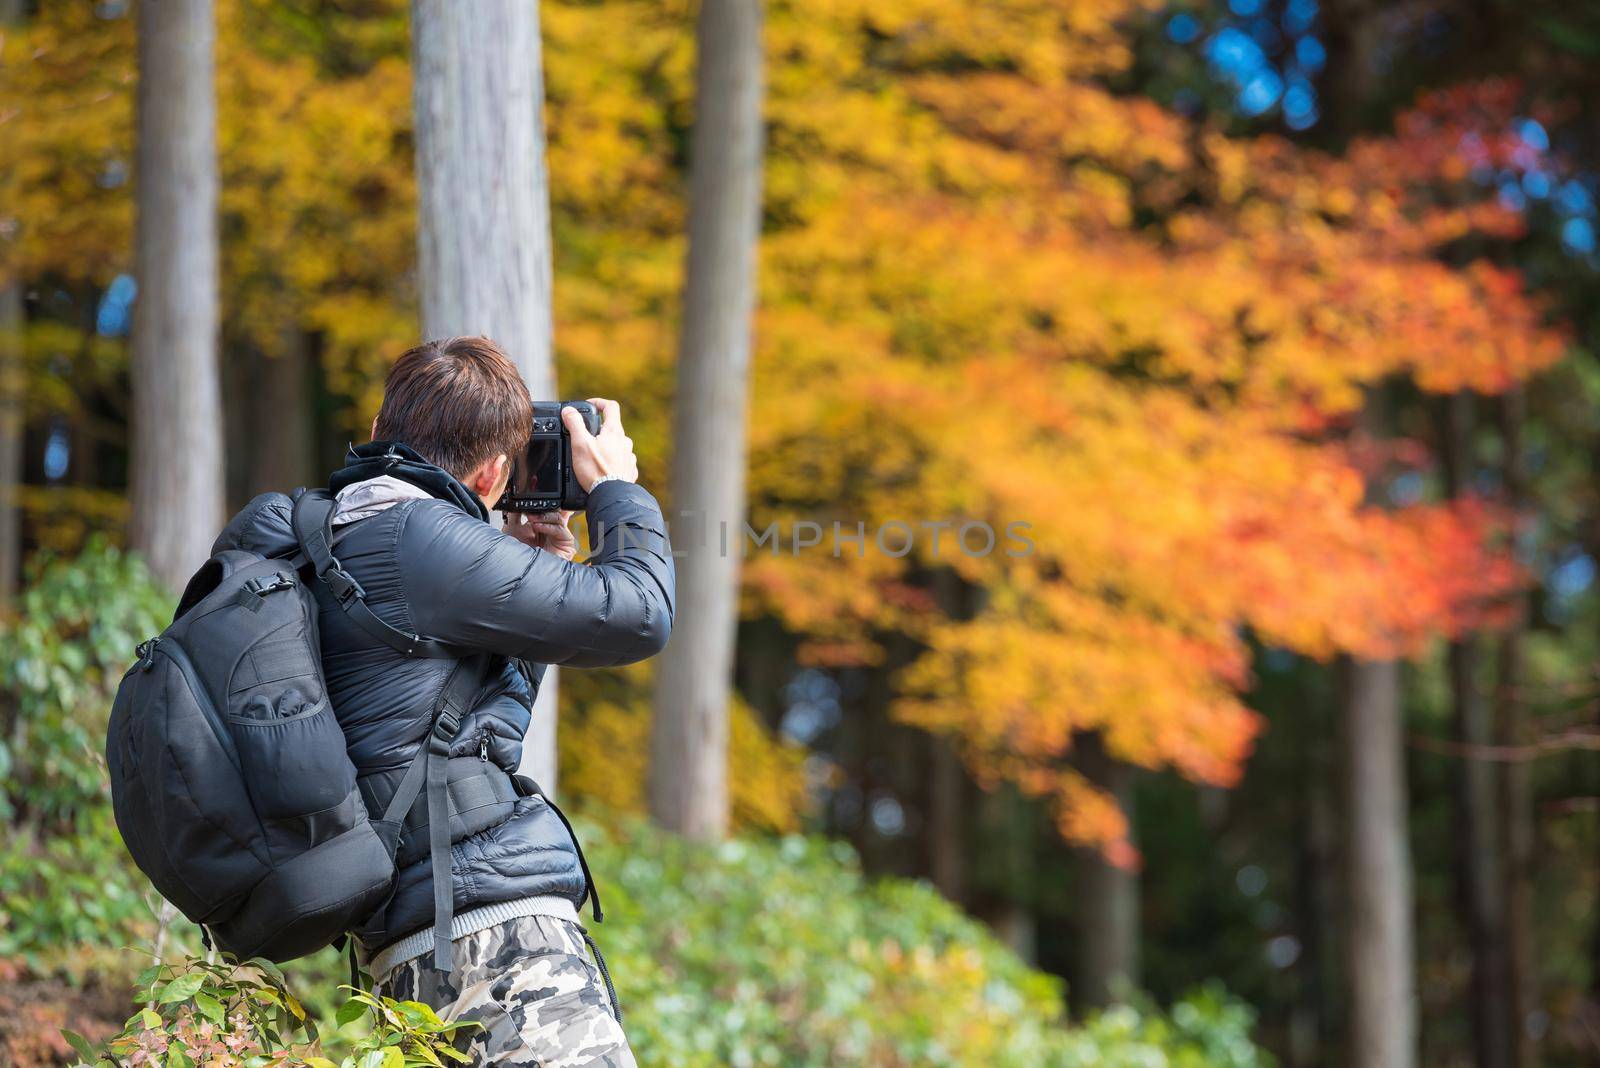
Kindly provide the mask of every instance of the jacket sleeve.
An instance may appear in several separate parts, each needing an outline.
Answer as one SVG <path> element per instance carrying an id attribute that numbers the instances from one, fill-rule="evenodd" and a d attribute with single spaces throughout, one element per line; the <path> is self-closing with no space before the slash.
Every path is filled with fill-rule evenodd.
<path id="1" fill-rule="evenodd" d="M 612 666 L 636 662 L 658 653 L 667 643 L 673 619 L 674 567 L 662 511 L 649 492 L 634 484 L 616 481 L 601 484 L 587 502 L 588 529 L 597 550 L 588 562 L 579 565 L 530 546 L 451 506 L 414 507 L 400 534 L 399 557 L 409 605 L 419 633 L 459 645 L 536 662 L 584 667 Z"/>

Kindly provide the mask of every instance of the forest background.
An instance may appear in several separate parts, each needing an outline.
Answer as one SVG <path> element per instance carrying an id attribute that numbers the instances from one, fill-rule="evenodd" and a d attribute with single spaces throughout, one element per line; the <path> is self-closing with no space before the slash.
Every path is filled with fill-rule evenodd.
<path id="1" fill-rule="evenodd" d="M 561 674 L 555 785 L 608 845 L 597 877 L 622 884 L 619 986 L 645 1003 L 636 1043 L 649 1063 L 1048 1063 L 1011 1042 L 1074 1035 L 1125 1055 L 1142 1041 L 1203 1063 L 1577 1065 L 1600 1054 L 1600 651 L 1596 221 L 1600 5 L 1483 1 L 819 0 L 764 5 L 761 180 L 747 409 L 747 540 L 727 686 L 727 785 L 706 788 L 731 838 L 700 845 L 661 842 L 640 821 L 677 826 L 651 792 L 653 668 Z M 109 687 L 170 606 L 175 564 L 140 562 L 136 385 L 137 5 L 6 0 L 0 62 L 0 593 L 6 615 L 0 712 L 0 1009 L 19 1061 L 67 1056 L 54 1028 L 119 1019 L 136 963 L 116 949 L 154 938 L 158 913 L 110 826 L 100 756 Z M 387 366 L 421 330 L 418 163 L 411 17 L 399 0 L 216 0 L 217 410 L 171 420 L 172 433 L 213 420 L 225 504 L 321 481 L 372 420 Z M 539 8 L 556 372 L 562 395 L 620 397 L 648 486 L 674 501 L 674 416 L 714 406 L 682 373 L 698 8 L 649 0 L 547 1 Z M 844 959 L 860 968 L 861 1015 L 824 996 Z M 661 901 L 678 903 L 688 932 L 653 928 Z M 766 892 L 791 901 L 776 928 L 760 923 Z"/>

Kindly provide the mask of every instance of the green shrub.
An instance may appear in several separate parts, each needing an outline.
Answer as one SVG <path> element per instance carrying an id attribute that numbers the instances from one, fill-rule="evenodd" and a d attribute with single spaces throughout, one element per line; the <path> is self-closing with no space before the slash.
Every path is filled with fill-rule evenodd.
<path id="1" fill-rule="evenodd" d="M 75 955 L 86 949 L 113 949 L 146 940 L 154 918 L 155 893 L 128 858 L 107 803 L 79 814 L 71 831 L 44 836 L 26 825 L 9 828 L 0 845 L 0 898 L 6 905 L 0 916 L 0 957 L 22 957 L 34 970 L 46 971 L 66 953 Z"/>
<path id="2" fill-rule="evenodd" d="M 111 816 L 103 750 L 105 727 L 116 685 L 134 658 L 134 645 L 159 631 L 171 615 L 172 603 L 138 560 L 96 540 L 71 560 L 46 560 L 36 569 L 13 618 L 0 623 L 0 640 L 7 653 L 0 661 L 0 818 L 7 832 L 0 844 L 0 896 L 7 904 L 0 916 L 0 956 L 21 956 L 36 968 L 51 951 L 127 944 L 149 925 L 148 886 L 129 861 Z"/>
<path id="3" fill-rule="evenodd" d="M 62 1033 L 79 1057 L 78 1068 L 150 1065 L 154 1068 L 271 1068 L 301 1064 L 313 1068 L 438 1068 L 468 1059 L 449 1045 L 456 1032 L 479 1026 L 471 1023 L 443 1023 L 429 1005 L 374 996 L 351 989 L 338 1013 L 336 1027 L 366 1021 L 365 1034 L 350 1044 L 338 1066 L 324 1053 L 317 1028 L 277 967 L 265 960 L 215 962 L 188 957 L 177 963 L 152 966 L 139 977 L 134 1001 L 141 1006 L 118 1033 L 97 1049 L 71 1030 Z"/>
<path id="4" fill-rule="evenodd" d="M 1249 1039 L 1255 1013 L 1247 1005 L 1227 995 L 1218 985 L 1211 985 L 1196 991 L 1173 1006 L 1168 1014 L 1163 1015 L 1147 1003 L 1136 1007 L 1118 1007 L 1101 1012 L 1067 1034 L 1059 1064 L 1076 1068 L 1247 1068 L 1270 1065 L 1271 1059 Z"/>
<path id="5" fill-rule="evenodd" d="M 594 829 L 584 832 L 607 905 L 607 922 L 595 932 L 615 973 L 630 1038 L 644 1066 L 962 1065 L 1028 1068 L 1089 1066 L 1251 1068 L 1268 1062 L 1250 1041 L 1251 1012 L 1215 990 L 1201 991 L 1164 1015 L 1147 1006 L 1117 1008 L 1068 1028 L 1058 981 L 1027 967 L 983 928 L 924 885 L 896 879 L 866 881 L 848 847 L 813 839 L 735 840 L 716 847 L 693 846 L 638 825 L 609 840 Z"/>
<path id="6" fill-rule="evenodd" d="M 173 604 L 136 559 L 96 539 L 75 559 L 43 561 L 23 594 L 15 616 L 0 627 L 6 655 L 0 659 L 0 689 L 6 696 L 7 729 L 0 733 L 0 820 L 27 820 L 45 830 L 56 830 L 105 798 L 107 789 L 103 752 L 105 723 L 116 685 L 135 657 L 134 646 L 159 631 L 170 618 Z"/>

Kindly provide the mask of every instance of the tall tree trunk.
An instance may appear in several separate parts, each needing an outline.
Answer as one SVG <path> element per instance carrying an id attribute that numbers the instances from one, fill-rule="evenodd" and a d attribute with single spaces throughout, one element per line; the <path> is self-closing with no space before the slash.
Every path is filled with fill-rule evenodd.
<path id="1" fill-rule="evenodd" d="M 1491 713 L 1479 679 L 1481 638 L 1470 633 L 1449 644 L 1448 671 L 1452 694 L 1454 734 L 1466 754 L 1460 763 L 1456 785 L 1455 865 L 1460 922 L 1473 953 L 1468 1012 L 1473 1027 L 1475 1063 L 1481 1068 L 1509 1068 L 1512 1025 L 1507 983 L 1502 860 L 1499 827 L 1498 769 L 1495 763 L 1472 755 L 1495 741 Z M 1471 479 L 1471 440 L 1474 398 L 1462 391 L 1444 399 L 1442 454 L 1447 492 L 1453 499 L 1463 495 Z"/>
<path id="2" fill-rule="evenodd" d="M 298 324 L 283 328 L 283 344 L 275 355 L 255 357 L 253 369 L 254 401 L 251 405 L 257 445 L 246 454 L 245 477 L 246 498 L 262 492 L 287 492 L 297 487 L 318 483 L 317 458 L 317 431 L 312 423 L 310 388 L 310 342 Z"/>
<path id="3" fill-rule="evenodd" d="M 1109 863 L 1100 849 L 1075 849 L 1073 882 L 1078 924 L 1078 946 L 1070 992 L 1079 1009 L 1104 1007 L 1122 999 L 1138 980 L 1139 880 L 1138 873 Z M 1075 744 L 1078 754 L 1073 764 L 1089 781 L 1111 794 L 1132 822 L 1132 768 L 1110 756 L 1099 733 L 1080 735 Z"/>
<path id="4" fill-rule="evenodd" d="M 966 796 L 966 777 L 956 750 L 949 739 L 933 733 L 927 737 L 927 831 L 929 871 L 933 884 L 948 901 L 964 905 L 967 895 L 967 856 L 966 823 L 969 807 Z"/>
<path id="5" fill-rule="evenodd" d="M 24 369 L 22 355 L 26 319 L 21 281 L 0 285 L 0 616 L 9 611 L 15 599 L 20 578 L 22 522 L 20 492 L 24 474 Z"/>
<path id="6" fill-rule="evenodd" d="M 1339 146 L 1368 128 L 1373 117 L 1374 102 L 1384 84 L 1373 60 L 1383 44 L 1385 5 L 1378 0 L 1324 0 L 1320 35 L 1326 47 L 1327 59 L 1318 88 L 1323 117 L 1321 136 Z"/>
<path id="7" fill-rule="evenodd" d="M 1504 923 L 1507 945 L 1507 981 L 1511 1011 L 1513 1064 L 1518 1068 L 1530 1068 L 1538 1062 L 1538 1049 L 1528 1025 L 1539 1005 L 1532 911 L 1532 888 L 1535 857 L 1535 831 L 1530 762 L 1514 761 L 1506 763 L 1501 779 L 1505 845 Z M 1504 745 L 1525 745 L 1530 738 L 1526 710 L 1519 692 L 1524 682 L 1524 637 L 1527 627 L 1528 605 L 1525 597 L 1518 600 L 1516 616 L 1501 638 L 1496 716 L 1498 739 Z M 1509 506 L 1518 511 L 1527 506 L 1529 493 L 1523 450 L 1522 428 L 1525 416 L 1525 396 L 1519 387 L 1501 397 L 1499 415 L 1505 461 L 1504 478 Z"/>
<path id="8" fill-rule="evenodd" d="M 696 113 L 690 151 L 689 240 L 681 331 L 672 486 L 676 516 L 687 517 L 692 532 L 705 532 L 681 547 L 675 632 L 660 664 L 652 732 L 650 800 L 653 817 L 662 827 L 693 837 L 712 840 L 725 834 L 728 820 L 727 738 L 745 502 L 746 414 L 757 243 L 760 228 L 762 152 L 761 0 L 702 0 L 697 25 Z"/>
<path id="9" fill-rule="evenodd" d="M 225 426 L 228 448 L 227 484 L 230 507 L 237 507 L 263 492 L 289 492 L 298 487 L 316 484 L 325 473 L 317 471 L 318 431 L 314 418 L 312 354 L 308 338 L 296 323 L 284 326 L 278 351 L 271 355 L 247 346 L 235 351 L 225 363 L 223 377 Z"/>
<path id="10" fill-rule="evenodd" d="M 1332 1003 L 1337 984 L 1332 978 L 1338 971 L 1330 948 L 1337 943 L 1339 920 L 1337 805 L 1334 795 L 1335 774 L 1333 756 L 1336 750 L 1326 694 L 1332 671 L 1321 667 L 1307 673 L 1300 687 L 1298 721 L 1291 738 L 1295 751 L 1297 830 L 1293 851 L 1293 932 L 1302 947 L 1292 969 L 1293 993 L 1287 1039 L 1289 1068 L 1307 1068 L 1324 1063 L 1338 1041 L 1336 1011 Z"/>
<path id="11" fill-rule="evenodd" d="M 215 27 L 211 0 L 141 0 L 138 31 L 138 133 L 136 265 L 140 291 L 135 312 L 132 355 L 130 543 L 167 587 L 178 590 L 207 556 L 224 514 L 223 447 L 217 349 L 218 323 L 218 183 L 214 78 Z"/>
<path id="12" fill-rule="evenodd" d="M 537 0 L 411 0 L 419 223 L 419 277 L 423 334 L 430 339 L 469 334 L 490 336 L 511 355 L 535 399 L 556 399 L 552 358 L 551 253 L 548 183 L 544 155 L 542 63 Z M 524 746 L 521 770 L 552 792 L 556 785 L 556 671 L 546 671 Z"/>
<path id="13" fill-rule="evenodd" d="M 1355 1068 L 1409 1068 L 1416 1063 L 1417 1038 L 1412 877 L 1399 663 L 1392 661 L 1345 660 L 1343 664 L 1343 746 L 1346 823 L 1346 980 L 1348 995 L 1348 1063 Z"/>

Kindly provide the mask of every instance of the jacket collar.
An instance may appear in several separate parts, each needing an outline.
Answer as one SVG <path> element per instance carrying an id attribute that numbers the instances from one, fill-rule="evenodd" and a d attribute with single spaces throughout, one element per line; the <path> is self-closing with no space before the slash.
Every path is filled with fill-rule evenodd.
<path id="1" fill-rule="evenodd" d="M 489 515 L 481 500 L 459 480 L 443 469 L 428 462 L 411 447 L 399 442 L 374 441 L 349 447 L 345 467 L 330 476 L 328 486 L 330 492 L 335 494 L 352 484 L 385 475 L 403 480 L 424 490 L 431 496 L 450 502 L 483 521 L 488 521 Z"/>

